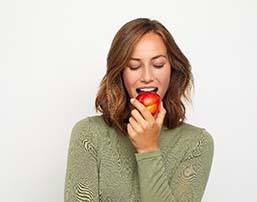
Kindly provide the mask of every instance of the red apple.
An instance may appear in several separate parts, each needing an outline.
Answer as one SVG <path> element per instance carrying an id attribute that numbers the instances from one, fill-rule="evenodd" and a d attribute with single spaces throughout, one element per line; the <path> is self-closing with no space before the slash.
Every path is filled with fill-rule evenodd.
<path id="1" fill-rule="evenodd" d="M 139 94 L 136 98 L 138 100 L 150 111 L 153 116 L 154 116 L 156 112 L 157 113 L 159 107 L 160 101 L 161 103 L 160 97 L 157 93 L 153 92 L 143 92 Z"/>

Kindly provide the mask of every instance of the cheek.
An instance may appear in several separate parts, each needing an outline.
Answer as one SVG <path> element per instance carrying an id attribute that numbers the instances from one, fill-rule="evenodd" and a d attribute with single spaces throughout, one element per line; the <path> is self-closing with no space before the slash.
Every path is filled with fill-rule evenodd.
<path id="1" fill-rule="evenodd" d="M 164 84 L 165 83 L 169 83 L 170 79 L 170 72 L 169 74 L 168 72 L 164 74 L 162 79 L 163 79 Z"/>
<path id="2" fill-rule="evenodd" d="M 163 70 L 158 72 L 158 79 L 162 87 L 161 94 L 162 98 L 163 97 L 167 90 L 170 82 L 170 70 L 168 69 L 163 69 Z"/>
<path id="3" fill-rule="evenodd" d="M 162 71 L 158 71 L 157 75 L 160 82 L 164 84 L 165 83 L 169 82 L 170 78 L 170 70 L 165 68 L 165 69 L 160 70 Z"/>
<path id="4" fill-rule="evenodd" d="M 135 82 L 136 80 L 136 74 L 135 74 L 127 69 L 125 69 L 122 76 L 123 76 L 123 79 L 126 89 L 129 90 Z"/>
<path id="5" fill-rule="evenodd" d="M 164 74 L 163 79 L 164 82 L 166 87 L 168 87 L 170 81 L 170 77 L 171 71 L 169 67 L 164 73 L 163 76 Z"/>

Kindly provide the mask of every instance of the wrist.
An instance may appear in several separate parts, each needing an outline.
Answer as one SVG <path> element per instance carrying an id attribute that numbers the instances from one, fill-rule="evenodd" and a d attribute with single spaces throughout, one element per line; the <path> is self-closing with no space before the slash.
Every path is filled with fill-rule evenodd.
<path id="1" fill-rule="evenodd" d="M 152 147 L 154 148 L 145 149 L 141 149 L 137 150 L 137 153 L 141 153 L 139 154 L 144 153 L 145 153 L 157 151 L 161 148 L 159 147 Z"/>

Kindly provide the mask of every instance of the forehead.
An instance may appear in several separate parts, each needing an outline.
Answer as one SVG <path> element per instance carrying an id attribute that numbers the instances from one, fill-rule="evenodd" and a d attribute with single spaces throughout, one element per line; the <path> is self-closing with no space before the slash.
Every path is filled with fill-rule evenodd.
<path id="1" fill-rule="evenodd" d="M 160 35 L 159 35 L 155 33 L 147 33 L 135 44 L 131 57 L 134 58 L 150 59 L 155 56 L 158 55 L 166 55 L 166 47 Z"/>

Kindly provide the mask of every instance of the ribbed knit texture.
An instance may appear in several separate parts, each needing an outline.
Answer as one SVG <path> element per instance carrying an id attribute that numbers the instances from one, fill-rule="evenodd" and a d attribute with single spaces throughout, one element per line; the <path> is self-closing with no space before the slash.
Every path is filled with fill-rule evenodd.
<path id="1" fill-rule="evenodd" d="M 203 128 L 197 127 L 187 123 L 174 129 L 162 128 L 159 139 L 160 146 L 160 150 L 138 154 L 127 136 L 123 136 L 117 133 L 115 129 L 108 126 L 104 121 L 101 115 L 95 115 L 83 119 L 79 121 L 74 125 L 71 133 L 67 163 L 65 185 L 65 202 L 91 202 L 89 201 L 119 202 L 200 202 L 202 198 L 209 176 L 212 163 L 214 148 L 214 142 L 212 137 L 209 132 Z"/>

